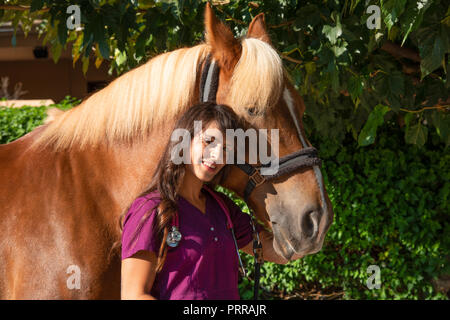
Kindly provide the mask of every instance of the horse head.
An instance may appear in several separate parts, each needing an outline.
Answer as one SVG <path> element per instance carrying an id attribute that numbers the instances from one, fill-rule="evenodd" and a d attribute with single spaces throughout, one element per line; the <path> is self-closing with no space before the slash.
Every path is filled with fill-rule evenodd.
<path id="1" fill-rule="evenodd" d="M 278 155 L 281 158 L 312 146 L 305 136 L 302 119 L 305 108 L 303 100 L 290 82 L 288 74 L 284 68 L 280 57 L 272 45 L 265 25 L 264 14 L 259 14 L 253 19 L 244 38 L 236 39 L 229 28 L 217 19 L 208 3 L 205 12 L 206 43 L 210 48 L 210 53 L 219 67 L 218 84 L 216 98 L 217 103 L 227 104 L 251 126 L 258 129 L 279 130 Z M 326 232 L 332 223 L 333 213 L 330 201 L 326 192 L 320 168 L 317 164 L 306 167 L 300 167 L 269 181 L 266 181 L 252 191 L 248 198 L 248 203 L 260 220 L 264 222 L 265 226 L 273 231 L 274 239 L 274 247 L 278 254 L 288 260 L 293 260 L 317 252 L 322 248 Z M 249 177 L 234 165 L 222 185 L 243 197 Z"/>

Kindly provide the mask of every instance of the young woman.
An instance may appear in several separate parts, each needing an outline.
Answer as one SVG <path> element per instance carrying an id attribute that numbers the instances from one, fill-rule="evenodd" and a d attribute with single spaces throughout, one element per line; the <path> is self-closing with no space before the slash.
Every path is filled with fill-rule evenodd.
<path id="1" fill-rule="evenodd" d="M 179 141 L 169 141 L 158 164 L 149 188 L 136 198 L 123 217 L 122 246 L 122 299 L 239 299 L 238 286 L 238 257 L 236 245 L 245 252 L 252 255 L 252 229 L 249 216 L 241 211 L 238 206 L 226 196 L 213 190 L 214 186 L 227 174 L 228 166 L 225 162 L 226 148 L 226 129 L 236 129 L 242 127 L 235 113 L 229 107 L 208 102 L 196 105 L 184 113 L 174 127 L 178 129 L 186 129 L 192 139 L 190 145 L 190 154 L 185 159 L 191 160 L 180 164 L 172 159 L 179 151 L 176 147 Z M 257 225 L 263 247 L 263 255 L 266 260 L 286 264 L 274 251 L 270 234 Z M 222 203 L 227 206 L 234 229 L 236 244 L 230 231 L 227 227 L 227 216 L 215 197 L 211 192 L 222 199 Z M 201 120 L 201 131 L 196 130 L 194 121 Z M 210 133 L 220 131 L 223 139 Z"/>

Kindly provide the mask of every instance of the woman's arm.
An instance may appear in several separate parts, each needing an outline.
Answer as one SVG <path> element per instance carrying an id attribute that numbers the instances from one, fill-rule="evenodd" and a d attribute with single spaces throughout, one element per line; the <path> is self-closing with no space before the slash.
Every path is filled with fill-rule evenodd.
<path id="1" fill-rule="evenodd" d="M 285 264 L 290 261 L 278 255 L 273 247 L 273 234 L 269 232 L 264 229 L 262 229 L 259 233 L 261 244 L 262 242 L 263 256 L 264 260 L 269 262 L 273 262 L 279 264 Z M 244 252 L 253 256 L 253 240 L 241 249 Z"/>
<path id="2" fill-rule="evenodd" d="M 152 288 L 156 273 L 156 268 L 157 258 L 154 252 L 144 250 L 140 250 L 132 256 L 123 260 L 122 259 L 121 276 L 121 300 L 156 300 L 156 298 L 148 294 Z"/>

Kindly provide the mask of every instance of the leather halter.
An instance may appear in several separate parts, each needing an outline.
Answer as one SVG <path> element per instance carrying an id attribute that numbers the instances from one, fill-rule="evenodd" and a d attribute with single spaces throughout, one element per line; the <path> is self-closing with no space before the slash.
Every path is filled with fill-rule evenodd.
<path id="1" fill-rule="evenodd" d="M 317 154 L 317 150 L 313 147 L 306 147 L 278 159 L 278 171 L 270 175 L 261 175 L 261 168 L 268 167 L 273 167 L 273 160 L 266 164 L 262 164 L 258 166 L 254 166 L 247 163 L 239 164 L 234 164 L 249 176 L 244 192 L 244 200 L 247 204 L 250 196 L 253 190 L 267 181 L 270 181 L 293 172 L 298 169 L 317 166 L 321 166 L 321 161 Z M 200 102 L 216 102 L 216 96 L 218 88 L 219 76 L 219 67 L 209 54 L 205 60 L 205 64 L 202 71 L 200 85 Z M 249 207 L 251 215 L 251 222 L 253 234 L 253 250 L 255 261 L 254 300 L 258 300 L 258 294 L 260 274 L 260 267 L 264 261 L 262 253 L 262 244 L 260 240 L 259 235 L 255 227 L 253 210 Z"/>
<path id="2" fill-rule="evenodd" d="M 270 175 L 262 175 L 259 168 L 269 167 L 272 165 L 272 161 L 267 164 L 265 164 L 255 167 L 247 163 L 241 164 L 236 164 L 236 165 L 250 177 L 244 191 L 244 200 L 246 203 L 253 190 L 267 181 L 270 181 L 285 175 L 289 174 L 298 169 L 302 168 L 311 167 L 315 165 L 321 165 L 321 161 L 317 156 L 317 150 L 312 147 L 307 147 L 287 155 L 279 159 L 278 168 L 277 173 Z"/>

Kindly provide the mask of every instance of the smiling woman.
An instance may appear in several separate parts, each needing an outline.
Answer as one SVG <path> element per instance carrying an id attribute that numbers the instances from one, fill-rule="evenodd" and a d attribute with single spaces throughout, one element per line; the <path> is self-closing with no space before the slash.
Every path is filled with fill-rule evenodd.
<path id="1" fill-rule="evenodd" d="M 122 250 L 122 299 L 239 299 L 238 286 L 238 249 L 244 249 L 250 253 L 249 245 L 252 239 L 252 230 L 250 217 L 242 212 L 239 207 L 223 194 L 213 191 L 213 187 L 226 176 L 228 167 L 224 158 L 227 142 L 221 139 L 227 129 L 235 130 L 243 127 L 236 114 L 228 106 L 207 102 L 192 107 L 182 115 L 175 125 L 176 130 L 183 129 L 191 136 L 189 155 L 182 154 L 188 163 L 175 163 L 172 159 L 177 142 L 172 139 L 166 146 L 149 187 L 137 197 L 123 217 Z M 197 132 L 195 123 L 200 120 L 204 126 L 203 130 Z M 266 248 L 271 247 L 273 241 L 266 241 Z M 234 234 L 227 230 L 231 224 Z"/>

